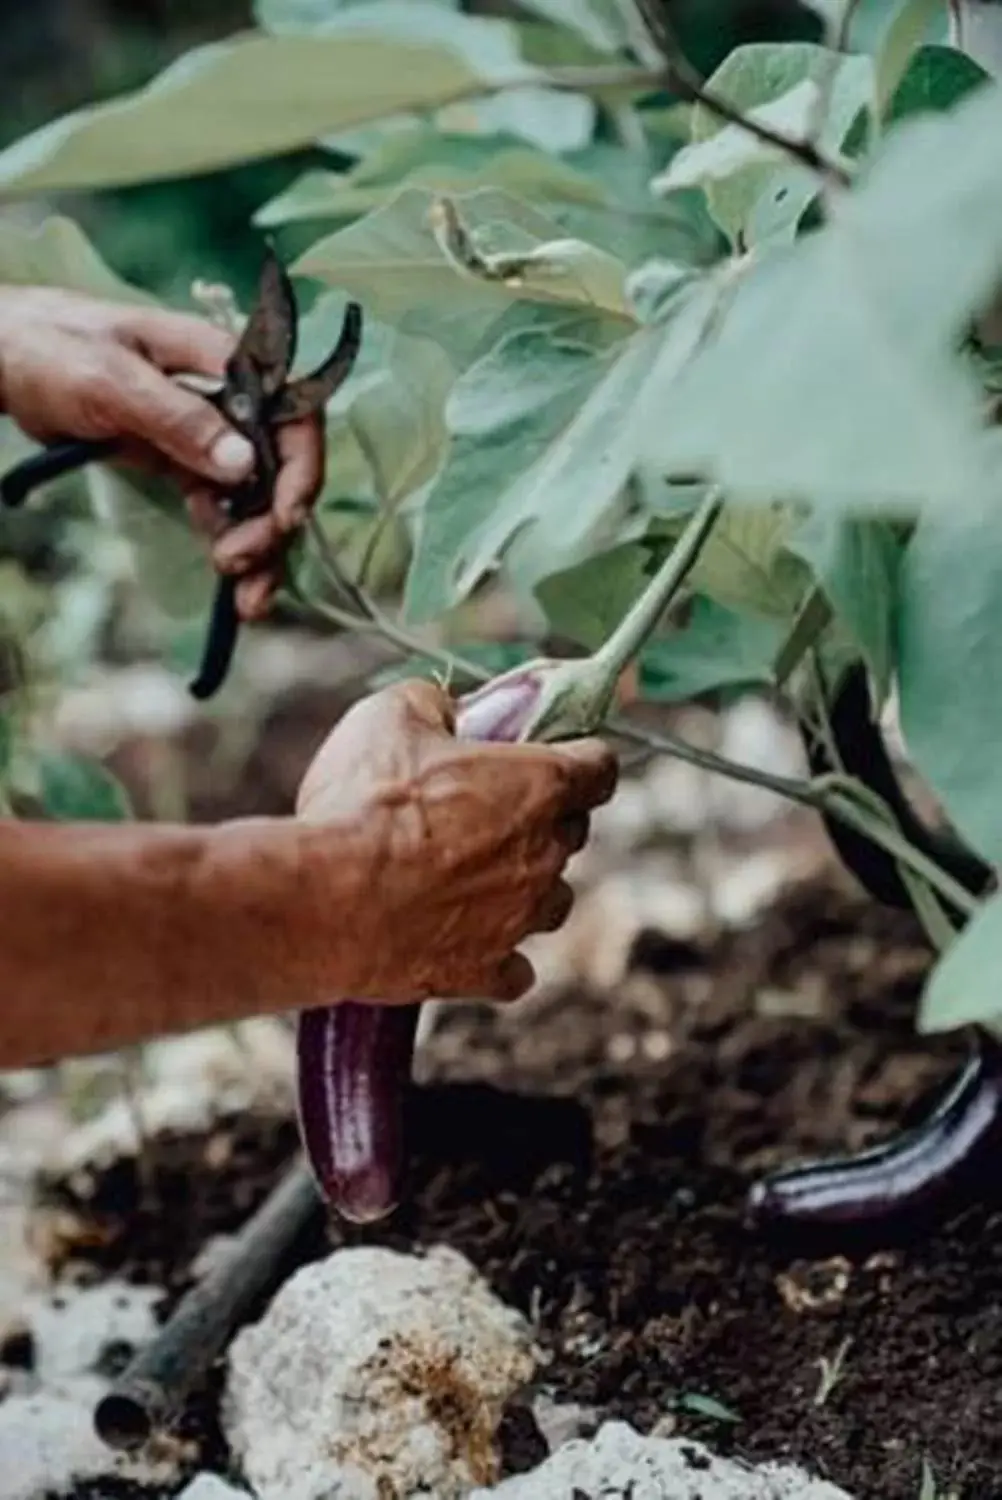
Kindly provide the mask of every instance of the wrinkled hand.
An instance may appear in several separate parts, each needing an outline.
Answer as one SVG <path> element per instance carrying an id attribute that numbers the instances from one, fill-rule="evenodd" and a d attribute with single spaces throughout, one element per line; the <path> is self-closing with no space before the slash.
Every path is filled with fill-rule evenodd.
<path id="1" fill-rule="evenodd" d="M 362 883 L 358 912 L 330 912 L 330 923 L 349 921 L 360 967 L 357 997 L 405 1001 L 437 996 L 515 999 L 533 983 L 533 966 L 514 949 L 530 933 L 552 931 L 562 925 L 572 907 L 572 891 L 562 877 L 567 860 L 587 842 L 590 811 L 612 797 L 618 770 L 613 753 L 598 739 L 553 746 L 466 743 L 454 738 L 454 704 L 438 686 L 416 681 L 392 686 L 360 702 L 342 719 L 314 759 L 300 788 L 298 816 L 312 824 L 347 825 L 353 832 Z"/>
<path id="2" fill-rule="evenodd" d="M 183 372 L 220 377 L 235 343 L 231 336 L 201 318 L 173 312 L 102 301 L 53 288 L 0 288 L 0 408 L 41 443 L 66 438 L 119 440 L 125 461 L 174 473 L 184 490 L 193 524 L 213 543 L 213 560 L 220 572 L 240 574 L 236 601 L 242 618 L 258 618 L 267 612 L 281 576 L 282 557 L 292 532 L 303 522 L 321 487 L 323 467 L 323 437 L 319 420 L 284 425 L 277 436 L 282 464 L 271 513 L 228 527 L 219 502 L 226 490 L 250 476 L 253 465 L 253 448 L 207 400 L 178 386 L 168 375 Z"/>

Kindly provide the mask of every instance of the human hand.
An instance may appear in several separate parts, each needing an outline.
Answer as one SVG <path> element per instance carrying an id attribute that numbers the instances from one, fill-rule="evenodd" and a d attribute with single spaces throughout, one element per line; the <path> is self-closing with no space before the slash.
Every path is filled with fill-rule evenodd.
<path id="1" fill-rule="evenodd" d="M 182 487 L 193 524 L 211 542 L 214 562 L 220 572 L 240 574 L 236 599 L 242 619 L 261 618 L 267 611 L 281 579 L 283 555 L 291 534 L 305 519 L 321 488 L 324 456 L 322 423 L 315 419 L 284 425 L 276 435 L 282 464 L 270 513 L 229 527 L 219 502 L 224 493 L 251 475 L 254 456 L 252 447 L 207 400 L 170 380 L 170 374 L 184 372 L 220 378 L 236 341 L 229 335 L 201 318 L 159 309 L 108 302 L 57 289 L 0 287 L 0 406 L 28 435 L 42 442 L 71 438 L 118 441 L 124 461 L 173 473 Z"/>
<path id="2" fill-rule="evenodd" d="M 347 932 L 358 974 L 349 991 L 353 997 L 398 1002 L 454 997 L 517 998 L 535 977 L 530 962 L 514 949 L 530 933 L 556 930 L 569 915 L 573 893 L 562 877 L 568 859 L 587 842 L 590 811 L 611 798 L 618 777 L 615 756 L 601 741 L 588 739 L 556 746 L 459 742 L 454 735 L 455 707 L 445 692 L 431 683 L 414 681 L 388 687 L 356 704 L 337 725 L 306 772 L 296 804 L 299 818 L 317 827 L 308 864 L 320 883 L 307 879 L 319 920 L 332 929 L 332 944 L 343 947 L 333 933 Z M 350 912 L 334 909 L 324 891 L 323 862 L 334 847 L 356 859 L 359 897 Z M 352 833 L 334 845 L 324 825 Z"/>

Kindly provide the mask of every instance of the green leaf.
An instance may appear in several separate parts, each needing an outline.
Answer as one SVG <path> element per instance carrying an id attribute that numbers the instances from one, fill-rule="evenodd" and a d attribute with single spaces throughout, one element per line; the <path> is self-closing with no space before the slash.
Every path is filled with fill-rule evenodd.
<path id="1" fill-rule="evenodd" d="M 622 49 L 628 41 L 627 29 L 624 22 L 622 9 L 617 0 L 520 0 L 521 8 L 534 12 L 548 20 L 567 27 L 581 35 L 591 46 L 602 52 L 609 53 Z"/>
<path id="2" fill-rule="evenodd" d="M 650 702 L 683 702 L 726 687 L 767 686 L 772 680 L 772 664 L 782 639 L 782 627 L 777 621 L 729 611 L 708 598 L 700 596 L 693 601 L 687 623 L 682 630 L 657 637 L 644 651 L 640 660 L 641 697 Z"/>
<path id="3" fill-rule="evenodd" d="M 629 543 L 612 548 L 568 569 L 550 575 L 537 585 L 535 593 L 553 632 L 592 651 L 602 644 L 640 594 L 651 575 L 651 551 L 641 544 Z"/>
<path id="4" fill-rule="evenodd" d="M 876 56 L 875 83 L 875 100 L 878 118 L 883 118 L 916 50 L 928 36 L 930 24 L 937 19 L 941 21 L 946 7 L 946 0 L 897 0 Z"/>
<path id="5" fill-rule="evenodd" d="M 427 620 L 464 597 L 504 559 L 525 587 L 531 587 L 556 568 L 578 561 L 591 550 L 589 539 L 618 498 L 631 473 L 639 436 L 634 426 L 640 395 L 657 359 L 687 357 L 714 306 L 715 289 L 698 283 L 686 298 L 678 298 L 674 343 L 666 350 L 660 328 L 642 328 L 609 344 L 607 322 L 581 323 L 576 335 L 535 328 L 504 339 L 458 381 L 449 400 L 448 418 L 453 440 L 447 464 L 427 498 L 405 597 L 406 611 L 412 620 Z"/>
<path id="6" fill-rule="evenodd" d="M 586 146 L 593 136 L 597 117 L 596 103 L 584 93 L 547 87 L 542 84 L 527 84 L 484 95 L 476 99 L 445 106 L 438 112 L 437 121 L 444 129 L 492 134 L 507 132 L 540 149 L 556 153 L 569 152 Z"/>
<path id="7" fill-rule="evenodd" d="M 326 28 L 330 22 L 347 10 L 367 8 L 372 0 L 255 0 L 254 15 L 256 23 L 263 29 L 277 35 L 292 33 L 315 33 Z M 460 0 L 424 0 L 428 3 L 453 11 L 458 10 Z"/>
<path id="8" fill-rule="evenodd" d="M 405 188 L 386 206 L 312 246 L 294 266 L 294 273 L 316 277 L 359 298 L 376 318 L 435 339 L 456 359 L 479 343 L 512 304 L 521 301 L 592 308 L 608 305 L 625 313 L 625 269 L 602 252 L 588 247 L 568 252 L 564 274 L 558 276 L 561 235 L 559 224 L 508 193 L 484 188 L 454 200 L 479 254 L 487 257 L 540 255 L 535 266 L 528 262 L 506 282 L 459 270 L 437 241 L 430 222 L 436 195 L 426 190 Z M 555 245 L 558 264 L 548 271 L 546 257 Z"/>
<path id="9" fill-rule="evenodd" d="M 750 165 L 768 165 L 771 159 L 786 159 L 781 148 L 762 141 L 751 131 L 740 126 L 728 124 L 677 152 L 665 172 L 652 182 L 652 191 L 665 193 L 676 188 L 705 184 L 709 186 L 731 179 Z M 747 111 L 744 117 L 751 123 L 795 136 L 804 134 L 818 105 L 820 91 L 812 79 L 804 78 L 775 99 Z"/>
<path id="10" fill-rule="evenodd" d="M 927 1459 L 923 1457 L 922 1464 L 921 1480 L 918 1500 L 937 1500 L 937 1487 L 934 1472 Z"/>
<path id="11" fill-rule="evenodd" d="M 849 21 L 847 41 L 851 50 L 879 53 L 886 43 L 887 36 L 901 7 L 901 0 L 853 0 Z M 807 0 L 811 7 L 831 25 L 841 26 L 847 11 L 847 0 Z M 930 39 L 943 40 L 948 35 L 949 23 L 946 0 L 941 0 L 939 11 L 931 18 L 925 33 Z"/>
<path id="12" fill-rule="evenodd" d="M 977 493 L 998 471 L 998 456 L 984 427 L 978 386 L 956 351 L 970 320 L 993 294 L 1002 260 L 1002 87 L 992 84 L 947 115 L 922 117 L 897 127 L 861 185 L 844 198 L 833 221 L 804 239 L 745 265 L 713 335 L 681 372 L 652 377 L 646 393 L 644 458 L 667 473 L 701 474 L 721 484 L 731 500 L 809 499 L 816 505 L 910 513 L 932 502 L 955 506 L 957 494 Z"/>
<path id="13" fill-rule="evenodd" d="M 993 545 L 998 513 L 997 495 L 988 495 L 978 504 L 967 496 L 962 503 L 922 516 L 902 557 L 899 585 L 898 669 L 901 723 L 909 751 L 963 836 L 992 863 L 1002 863 L 1002 661 L 1002 550 Z"/>
<path id="14" fill-rule="evenodd" d="M 589 177 L 606 194 L 604 204 L 592 206 L 554 200 L 549 211 L 571 232 L 616 254 L 632 267 L 650 258 L 667 257 L 697 267 L 708 266 L 721 257 L 725 243 L 707 208 L 705 196 L 700 190 L 682 190 L 661 201 L 650 192 L 650 178 L 663 165 L 663 152 L 652 148 L 646 151 L 600 141 L 568 157 L 569 163 Z"/>
<path id="15" fill-rule="evenodd" d="M 796 137 L 807 134 L 822 88 L 828 91 L 828 105 L 818 141 L 823 150 L 836 155 L 872 86 L 872 66 L 867 58 L 845 56 L 836 60 L 828 50 L 806 43 L 769 43 L 739 47 L 732 52 L 707 83 L 714 92 L 743 113 Z M 742 242 L 746 222 L 777 170 L 796 183 L 798 196 L 817 189 L 817 177 L 805 168 L 791 166 L 783 155 L 736 125 L 727 125 L 703 105 L 696 105 L 692 117 L 692 144 L 678 153 L 651 188 L 662 193 L 695 184 L 704 186 L 712 215 L 735 247 Z"/>
<path id="16" fill-rule="evenodd" d="M 894 663 L 894 625 L 901 546 L 892 529 L 883 522 L 843 517 L 830 511 L 813 510 L 796 528 L 786 543 L 790 550 L 807 562 L 831 605 L 859 647 L 874 678 L 879 700 L 883 700 L 889 689 Z"/>
<path id="17" fill-rule="evenodd" d="M 972 57 L 951 47 L 932 43 L 913 51 L 905 72 L 885 110 L 885 127 L 919 113 L 944 111 L 951 108 L 990 76 Z M 819 189 L 816 175 L 793 163 L 775 174 L 759 198 L 744 229 L 747 245 L 793 240 L 809 205 L 818 198 Z M 849 158 L 863 154 L 868 145 L 870 110 L 861 107 L 850 127 L 839 142 L 842 153 Z M 885 0 L 878 0 L 880 8 L 874 19 L 886 18 Z M 945 27 L 931 26 L 930 32 L 945 31 Z"/>
<path id="18" fill-rule="evenodd" d="M 47 218 L 37 225 L 26 225 L 11 219 L 0 220 L 0 285 L 42 285 L 63 288 L 111 300 L 142 304 L 153 304 L 155 299 L 119 278 L 104 262 L 76 223 L 66 217 L 55 215 Z"/>
<path id="19" fill-rule="evenodd" d="M 809 582 L 807 568 L 786 549 L 795 523 L 790 509 L 779 505 L 727 507 L 717 522 L 690 575 L 691 586 L 728 609 L 788 622 L 794 616 Z M 670 530 L 676 535 L 680 527 L 676 521 Z"/>
<path id="20" fill-rule="evenodd" d="M 552 201 L 602 206 L 606 200 L 602 189 L 583 174 L 540 151 L 508 143 L 505 137 L 455 137 L 420 130 L 412 133 L 421 138 L 422 150 L 401 152 L 401 136 L 392 136 L 381 153 L 386 165 L 377 171 L 376 158 L 369 158 L 348 174 L 313 169 L 296 180 L 287 190 L 264 205 L 255 216 L 255 224 L 266 227 L 319 218 L 350 219 L 385 205 L 403 185 L 437 193 L 464 194 L 485 186 L 505 190 L 530 202 L 545 204 Z M 388 171 L 391 160 L 398 170 Z"/>
<path id="21" fill-rule="evenodd" d="M 1002 1014 L 998 981 L 999 968 L 1002 963 L 1002 895 L 995 895 L 986 901 L 964 927 L 948 950 L 941 956 L 928 979 L 921 1000 L 918 1023 L 920 1032 L 927 1034 L 953 1030 L 971 1024 L 997 1021 Z"/>
<path id="22" fill-rule="evenodd" d="M 113 822 L 129 820 L 133 815 L 127 794 L 116 778 L 102 764 L 80 756 L 45 752 L 38 759 L 39 795 L 45 812 L 53 821 L 80 821 Z"/>
<path id="23" fill-rule="evenodd" d="M 683 1393 L 676 1400 L 676 1407 L 680 1410 L 717 1421 L 728 1423 L 740 1423 L 743 1419 L 730 1408 L 715 1398 L 695 1393 Z"/>
<path id="24" fill-rule="evenodd" d="M 752 247 L 790 243 L 798 236 L 809 209 L 820 198 L 820 187 L 816 175 L 798 165 L 788 163 L 777 168 L 752 206 L 744 223 L 743 234 L 746 245 Z"/>
<path id="25" fill-rule="evenodd" d="M 347 411 L 346 420 L 372 472 L 375 496 L 384 511 L 394 512 L 403 500 L 432 479 L 444 460 L 448 444 L 444 405 L 457 373 L 443 352 L 429 340 L 410 338 L 395 331 L 383 370 L 356 395 Z"/>
<path id="26" fill-rule="evenodd" d="M 320 35 L 247 33 L 188 52 L 140 91 L 66 115 L 0 152 L 0 198 L 91 189 L 187 176 L 306 147 L 328 132 L 386 118 L 401 111 L 433 109 L 459 97 L 484 92 L 511 76 L 530 82 L 533 70 L 520 60 L 513 31 L 501 22 L 452 14 L 427 0 L 383 1 L 343 11 Z"/>
<path id="27" fill-rule="evenodd" d="M 975 60 L 965 53 L 946 46 L 928 45 L 920 48 L 914 53 L 887 110 L 886 123 L 893 123 L 920 113 L 941 112 L 951 109 L 991 76 Z"/>

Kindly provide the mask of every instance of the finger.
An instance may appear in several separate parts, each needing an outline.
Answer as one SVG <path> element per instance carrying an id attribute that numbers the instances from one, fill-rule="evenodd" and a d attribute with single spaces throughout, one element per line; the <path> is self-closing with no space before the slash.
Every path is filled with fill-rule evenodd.
<path id="1" fill-rule="evenodd" d="M 166 372 L 188 372 L 222 376 L 236 341 L 232 335 L 201 317 L 157 309 L 131 309 L 120 325 L 120 336 L 127 345 Z"/>
<path id="2" fill-rule="evenodd" d="M 213 549 L 214 566 L 223 574 L 240 575 L 260 566 L 276 553 L 283 538 L 273 513 L 268 512 L 231 526 L 220 536 Z"/>
<path id="3" fill-rule="evenodd" d="M 560 760 L 563 782 L 563 794 L 560 800 L 561 805 L 568 813 L 591 809 L 608 802 L 615 792 L 619 771 L 618 762 L 612 750 L 601 739 L 589 738 L 550 748 Z"/>
<path id="4" fill-rule="evenodd" d="M 126 470 L 136 470 L 143 474 L 157 478 L 176 478 L 178 472 L 176 466 L 156 449 L 134 438 L 119 443 L 115 456 L 115 465 Z"/>
<path id="5" fill-rule="evenodd" d="M 543 902 L 536 917 L 533 930 L 537 932 L 553 932 L 560 928 L 568 918 L 574 903 L 574 893 L 567 881 L 559 880 Z"/>
<path id="6" fill-rule="evenodd" d="M 221 506 L 219 492 L 207 487 L 199 487 L 189 491 L 185 498 L 185 507 L 191 523 L 196 532 L 213 543 L 227 531 L 227 519 Z"/>
<path id="7" fill-rule="evenodd" d="M 386 696 L 386 701 L 392 701 L 397 711 L 412 724 L 418 724 L 430 732 L 446 733 L 451 736 L 455 731 L 456 706 L 450 695 L 437 683 L 421 679 L 411 679 L 392 685 L 377 696 Z"/>
<path id="8" fill-rule="evenodd" d="M 577 853 L 587 845 L 590 829 L 590 820 L 585 813 L 574 813 L 564 817 L 558 821 L 556 832 L 561 847 L 569 856 Z"/>
<path id="9" fill-rule="evenodd" d="M 269 569 L 257 572 L 250 576 L 240 579 L 236 588 L 236 603 L 238 615 L 242 621 L 251 622 L 260 621 L 267 617 L 271 610 L 278 584 L 278 569 Z"/>
<path id="10" fill-rule="evenodd" d="M 279 527 L 286 532 L 297 530 L 305 521 L 321 491 L 324 474 L 324 435 L 321 420 L 310 420 L 281 427 L 278 434 L 279 455 L 282 461 L 275 487 L 273 509 Z"/>
<path id="11" fill-rule="evenodd" d="M 536 975 L 532 963 L 521 953 L 516 952 L 504 961 L 485 987 L 484 998 L 505 1003 L 517 1000 L 530 990 L 535 983 Z"/>
<path id="12" fill-rule="evenodd" d="M 254 468 L 254 449 L 247 439 L 235 431 L 209 401 L 173 382 L 155 366 L 130 351 L 113 345 L 102 361 L 100 370 L 89 374 L 82 393 L 94 426 L 117 439 L 136 439 L 154 448 L 179 467 L 226 487 L 247 479 Z"/>

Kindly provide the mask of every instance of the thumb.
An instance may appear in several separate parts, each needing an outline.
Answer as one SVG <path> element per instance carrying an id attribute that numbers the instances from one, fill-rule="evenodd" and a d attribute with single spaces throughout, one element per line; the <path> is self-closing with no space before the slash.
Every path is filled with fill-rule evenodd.
<path id="1" fill-rule="evenodd" d="M 395 696 L 401 712 L 413 724 L 418 724 L 429 730 L 454 735 L 456 724 L 456 704 L 447 691 L 436 682 L 423 679 L 410 679 L 396 684 L 384 691 Z"/>
<path id="2" fill-rule="evenodd" d="M 138 356 L 125 352 L 121 371 L 116 373 L 116 419 L 122 436 L 128 435 L 152 447 L 177 466 L 222 486 L 237 484 L 249 477 L 254 467 L 254 446 L 231 425 L 207 399 L 182 387 Z"/>

